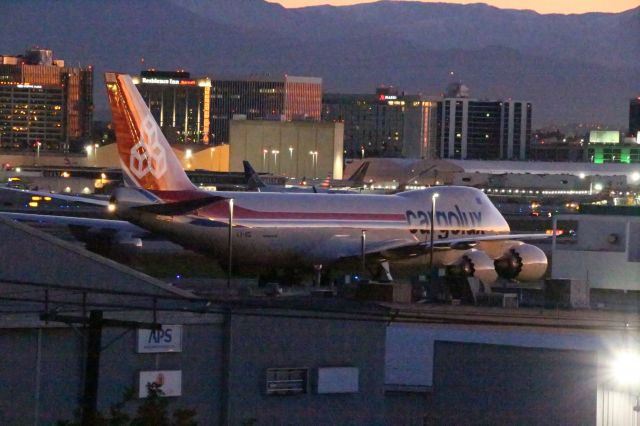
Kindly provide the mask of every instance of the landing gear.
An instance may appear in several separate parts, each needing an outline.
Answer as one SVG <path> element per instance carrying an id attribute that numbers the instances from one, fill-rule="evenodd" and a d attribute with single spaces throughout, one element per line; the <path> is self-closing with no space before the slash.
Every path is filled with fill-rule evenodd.
<path id="1" fill-rule="evenodd" d="M 284 286 L 300 286 L 305 275 L 303 270 L 295 268 L 293 269 L 271 270 L 263 272 L 258 275 L 258 283 L 259 287 L 265 287 L 269 283 L 278 283 Z"/>
<path id="2" fill-rule="evenodd" d="M 323 265 L 321 264 L 317 264 L 319 265 L 314 265 L 314 272 L 315 272 L 313 284 L 314 287 L 318 286 L 319 287 L 322 283 L 322 271 Z"/>
<path id="3" fill-rule="evenodd" d="M 390 268 L 388 260 L 383 260 L 379 262 L 377 270 L 374 276 L 375 279 L 380 282 L 392 282 L 393 278 L 390 272 Z"/>

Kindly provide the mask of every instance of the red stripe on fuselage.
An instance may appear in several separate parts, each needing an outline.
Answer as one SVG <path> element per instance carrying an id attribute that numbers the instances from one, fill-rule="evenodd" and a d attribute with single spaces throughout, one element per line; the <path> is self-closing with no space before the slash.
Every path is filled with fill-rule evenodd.
<path id="1" fill-rule="evenodd" d="M 406 221 L 405 215 L 394 213 L 367 213 L 345 212 L 306 212 L 258 211 L 245 208 L 236 204 L 234 207 L 234 218 L 238 220 L 247 219 L 255 219 L 272 220 L 276 219 L 307 220 L 339 220 L 362 221 Z M 195 191 L 152 191 L 152 193 L 161 199 L 166 202 L 176 202 L 202 198 L 210 195 L 201 191 L 193 190 Z M 196 215 L 216 220 L 225 220 L 229 217 L 228 205 L 225 201 L 220 201 L 199 209 Z"/>

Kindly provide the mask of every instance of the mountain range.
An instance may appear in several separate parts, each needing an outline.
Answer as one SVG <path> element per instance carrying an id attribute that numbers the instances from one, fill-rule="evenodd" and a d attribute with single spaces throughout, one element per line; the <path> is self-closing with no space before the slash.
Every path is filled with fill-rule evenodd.
<path id="1" fill-rule="evenodd" d="M 108 70 L 137 73 L 142 69 L 185 69 L 196 75 L 292 74 L 323 77 L 325 92 L 372 93 L 378 85 L 392 85 L 407 93 L 440 94 L 451 80 L 460 80 L 470 87 L 473 98 L 520 99 L 533 101 L 534 127 L 573 122 L 600 123 L 622 129 L 627 128 L 629 98 L 640 94 L 640 8 L 617 14 L 543 15 L 534 12 L 500 9 L 482 4 L 461 5 L 433 3 L 384 1 L 343 7 L 321 6 L 291 9 L 261 0 L 109 0 L 24 0 L 20 2 L 8 2 L 0 19 L 0 53 L 16 54 L 33 45 L 52 48 L 56 56 L 71 64 L 93 64 L 96 70 L 96 118 L 108 118 L 101 73 Z"/>

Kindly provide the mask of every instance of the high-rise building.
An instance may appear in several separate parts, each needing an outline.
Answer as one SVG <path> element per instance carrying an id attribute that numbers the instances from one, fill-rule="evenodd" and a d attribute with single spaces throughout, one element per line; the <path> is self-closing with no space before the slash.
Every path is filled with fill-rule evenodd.
<path id="1" fill-rule="evenodd" d="M 447 91 L 447 96 L 438 103 L 437 155 L 441 158 L 448 159 L 526 160 L 531 136 L 531 127 L 532 107 L 531 103 L 519 101 L 491 101 L 472 99 L 468 98 L 468 89 L 462 85 L 458 85 L 456 90 L 451 85 Z"/>
<path id="2" fill-rule="evenodd" d="M 635 137 L 639 140 L 638 136 L 640 133 L 640 96 L 630 100 L 629 115 L 629 128 L 630 136 Z"/>
<path id="3" fill-rule="evenodd" d="M 285 75 L 281 77 L 266 76 L 243 78 L 221 78 L 212 80 L 211 95 L 211 114 L 212 140 L 214 144 L 229 143 L 229 121 L 235 118 L 254 120 L 305 121 L 320 121 L 322 94 L 322 79 L 313 77 L 305 77 Z"/>
<path id="4" fill-rule="evenodd" d="M 54 59 L 52 50 L 46 49 L 34 48 L 28 50 L 25 55 L 8 55 L 0 56 L 0 148 L 21 150 L 28 149 L 67 151 L 71 149 L 81 150 L 91 137 L 93 112 L 93 67 L 66 67 L 63 60 Z"/>
<path id="5" fill-rule="evenodd" d="M 133 79 L 141 95 L 170 143 L 210 143 L 210 98 L 211 82 L 209 78 L 192 79 L 189 72 L 181 71 L 174 72 L 164 71 L 148 70 L 141 72 L 140 76 Z"/>
<path id="6" fill-rule="evenodd" d="M 377 89 L 375 94 L 328 94 L 323 97 L 323 120 L 344 122 L 345 131 L 344 144 L 346 157 L 391 157 L 430 158 L 432 154 L 432 141 L 435 136 L 435 119 L 436 103 L 418 95 L 407 95 L 389 87 L 382 87 Z"/>
<path id="7" fill-rule="evenodd" d="M 437 120 L 438 103 L 436 99 L 421 98 L 409 102 L 405 108 L 403 134 L 402 157 L 409 158 L 432 159 L 436 157 Z"/>

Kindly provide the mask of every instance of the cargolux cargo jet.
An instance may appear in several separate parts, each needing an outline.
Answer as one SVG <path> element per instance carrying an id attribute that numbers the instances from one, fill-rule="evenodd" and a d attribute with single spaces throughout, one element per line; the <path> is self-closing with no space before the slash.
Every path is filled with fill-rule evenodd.
<path id="1" fill-rule="evenodd" d="M 484 193 L 469 187 L 438 187 L 389 195 L 233 192 L 203 192 L 191 183 L 129 76 L 124 74 L 106 73 L 106 83 L 126 186 L 115 191 L 112 202 L 119 217 L 189 248 L 214 257 L 224 264 L 228 256 L 228 240 L 230 219 L 234 268 L 298 268 L 328 266 L 343 261 L 364 259 L 368 265 L 380 264 L 384 266 L 420 257 L 423 263 L 434 241 L 434 265 L 478 278 L 488 285 L 500 276 L 520 280 L 536 280 L 544 275 L 547 265 L 546 256 L 540 249 L 521 241 L 542 237 L 538 235 L 511 235 L 508 224 Z M 430 234 L 433 205 L 434 235 Z"/>

